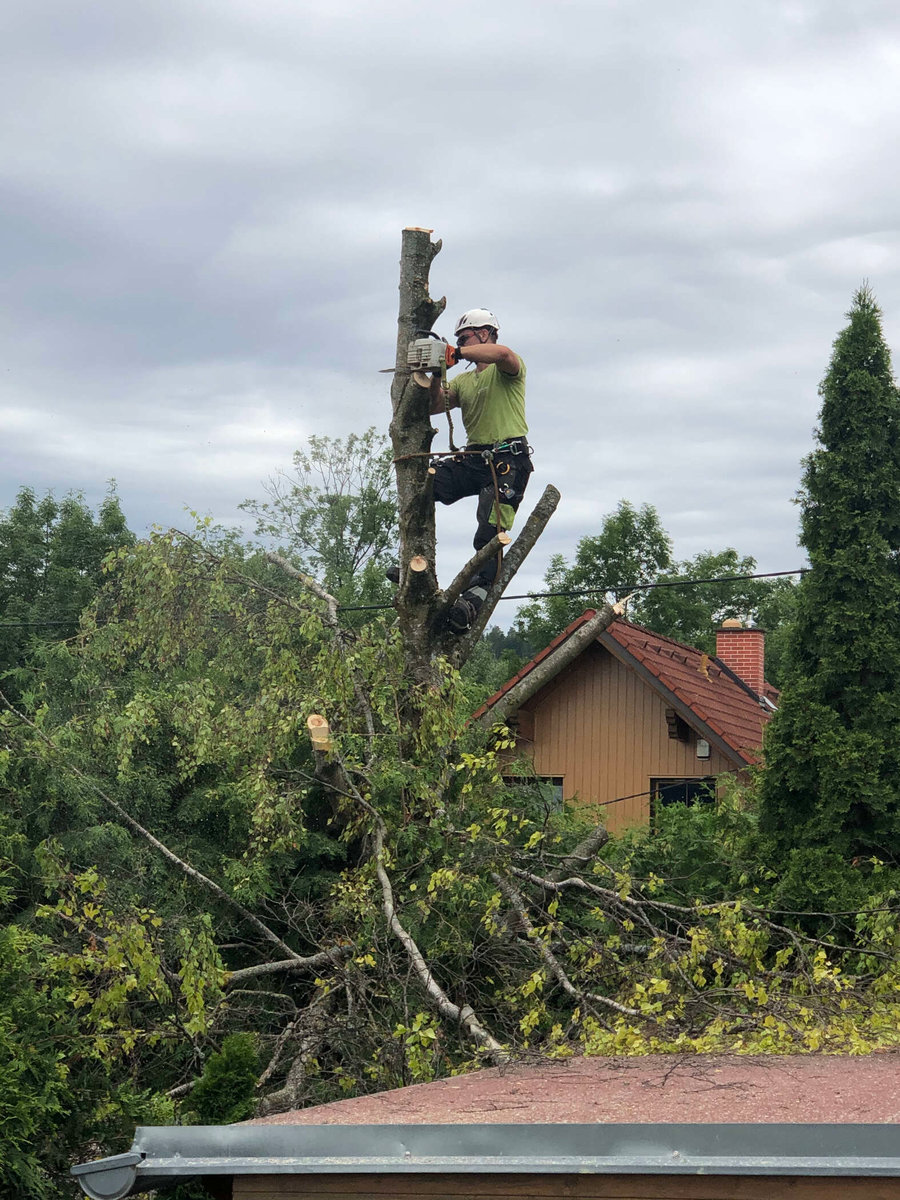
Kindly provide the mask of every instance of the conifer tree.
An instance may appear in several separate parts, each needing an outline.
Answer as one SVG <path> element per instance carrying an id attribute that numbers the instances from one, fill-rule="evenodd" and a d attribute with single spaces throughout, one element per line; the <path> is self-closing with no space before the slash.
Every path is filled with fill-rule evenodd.
<path id="1" fill-rule="evenodd" d="M 823 400 L 815 450 L 807 457 L 800 496 L 802 541 L 811 565 L 799 589 L 797 618 L 791 648 L 791 673 L 778 714 L 770 726 L 762 791 L 761 826 L 783 863 L 786 892 L 824 895 L 846 876 L 846 866 L 873 858 L 895 862 L 900 853 L 900 400 L 881 326 L 881 312 L 867 284 L 855 293 L 847 327 L 835 341 L 831 363 L 819 390 Z"/>

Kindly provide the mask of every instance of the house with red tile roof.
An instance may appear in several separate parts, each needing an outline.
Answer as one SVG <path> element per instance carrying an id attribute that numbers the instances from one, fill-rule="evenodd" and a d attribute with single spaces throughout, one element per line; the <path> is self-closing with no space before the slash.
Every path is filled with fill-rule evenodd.
<path id="1" fill-rule="evenodd" d="M 610 831 L 650 822 L 657 805 L 711 796 L 723 775 L 741 775 L 760 761 L 763 731 L 776 707 L 778 692 L 764 680 L 764 630 L 727 620 L 718 632 L 715 656 L 619 618 L 587 643 L 575 659 L 552 671 L 554 654 L 596 614 L 588 609 L 486 702 L 475 716 L 482 718 L 518 683 L 545 663 L 551 668 L 541 687 L 506 718 L 517 738 L 518 756 L 531 758 L 536 776 L 547 782 L 557 801 L 607 808 Z"/>

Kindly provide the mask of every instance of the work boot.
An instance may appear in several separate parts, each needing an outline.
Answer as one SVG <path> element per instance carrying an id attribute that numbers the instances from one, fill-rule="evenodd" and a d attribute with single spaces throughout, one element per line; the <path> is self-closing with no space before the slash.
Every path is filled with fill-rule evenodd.
<path id="1" fill-rule="evenodd" d="M 460 635 L 468 631 L 475 619 L 487 595 L 487 588 L 479 586 L 466 589 L 449 610 L 447 617 L 447 625 L 451 632 Z"/>
<path id="2" fill-rule="evenodd" d="M 392 583 L 399 586 L 400 580 L 400 569 L 399 564 L 394 564 L 386 569 L 385 574 L 386 578 Z"/>
<path id="3" fill-rule="evenodd" d="M 470 628 L 477 614 L 477 607 L 464 595 L 459 597 L 449 610 L 447 616 L 448 630 L 457 635 L 462 635 Z"/>

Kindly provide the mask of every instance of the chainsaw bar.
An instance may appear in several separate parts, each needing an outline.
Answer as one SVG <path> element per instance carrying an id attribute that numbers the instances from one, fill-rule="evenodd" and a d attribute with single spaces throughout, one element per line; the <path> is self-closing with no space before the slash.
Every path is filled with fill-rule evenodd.
<path id="1" fill-rule="evenodd" d="M 410 373 L 414 381 L 419 386 L 425 388 L 429 387 L 431 382 L 431 377 L 425 371 L 417 370 L 410 370 L 410 368 L 387 368 L 380 369 L 378 373 Z"/>

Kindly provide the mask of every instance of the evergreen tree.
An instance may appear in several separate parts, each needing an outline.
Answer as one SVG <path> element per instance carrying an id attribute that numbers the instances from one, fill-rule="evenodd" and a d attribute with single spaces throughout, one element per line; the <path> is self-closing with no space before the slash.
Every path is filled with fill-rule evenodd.
<path id="1" fill-rule="evenodd" d="M 103 560 L 111 550 L 134 543 L 134 537 L 128 529 L 113 486 L 99 507 L 96 518 L 80 493 L 71 493 L 58 502 L 50 492 L 40 500 L 31 487 L 20 488 L 14 505 L 6 512 L 0 511 L 0 675 L 22 665 L 36 643 L 57 641 L 74 636 L 82 610 L 92 601 L 101 583 Z M 9 679 L 4 686 L 8 694 L 16 694 L 16 684 Z"/>
<path id="2" fill-rule="evenodd" d="M 769 730 L 761 803 L 761 826 L 785 868 L 785 894 L 801 897 L 827 890 L 846 875 L 845 863 L 873 856 L 893 861 L 898 857 L 900 826 L 900 400 L 881 326 L 881 313 L 867 285 L 855 294 L 847 328 L 836 339 L 831 363 L 819 390 L 823 398 L 816 449 L 807 457 L 801 492 L 802 538 L 812 566 L 798 589 L 797 613 L 791 640 L 791 671 L 781 707 Z"/>

